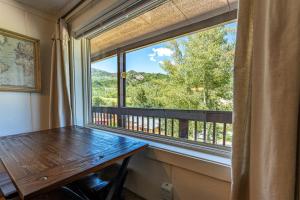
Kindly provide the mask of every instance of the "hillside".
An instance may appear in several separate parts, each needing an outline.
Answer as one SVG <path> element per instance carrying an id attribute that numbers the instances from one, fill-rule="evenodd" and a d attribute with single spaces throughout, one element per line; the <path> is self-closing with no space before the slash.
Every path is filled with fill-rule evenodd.
<path id="1" fill-rule="evenodd" d="M 93 105 L 96 106 L 117 106 L 117 73 L 113 73 L 93 68 L 91 72 L 92 76 L 93 94 Z M 127 105 L 130 106 L 141 107 L 132 102 L 138 103 L 142 103 L 134 101 L 139 98 L 141 93 L 141 87 L 146 87 L 151 88 L 150 85 L 153 86 L 162 81 L 167 80 L 168 76 L 164 74 L 156 73 L 150 73 L 138 72 L 131 70 L 126 73 L 126 81 Z"/>

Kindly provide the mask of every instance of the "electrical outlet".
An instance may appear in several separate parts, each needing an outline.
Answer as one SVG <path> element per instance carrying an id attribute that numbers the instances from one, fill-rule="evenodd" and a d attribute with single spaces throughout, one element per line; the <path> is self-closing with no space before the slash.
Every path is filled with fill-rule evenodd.
<path id="1" fill-rule="evenodd" d="M 170 183 L 162 183 L 161 188 L 161 194 L 162 200 L 172 200 L 173 198 L 173 185 Z"/>

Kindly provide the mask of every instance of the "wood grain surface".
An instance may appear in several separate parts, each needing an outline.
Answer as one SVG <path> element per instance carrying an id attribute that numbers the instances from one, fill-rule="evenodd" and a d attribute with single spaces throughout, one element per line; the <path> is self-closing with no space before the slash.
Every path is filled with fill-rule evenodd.
<path id="1" fill-rule="evenodd" d="M 118 161 L 134 154 L 146 148 L 147 144 L 133 139 L 130 139 L 105 132 L 76 126 L 68 127 L 28 133 L 19 135 L 2 137 L 0 140 L 0 157 L 6 170 L 10 176 L 18 191 L 21 199 L 27 199 L 71 182 L 91 173 L 99 170 Z"/>

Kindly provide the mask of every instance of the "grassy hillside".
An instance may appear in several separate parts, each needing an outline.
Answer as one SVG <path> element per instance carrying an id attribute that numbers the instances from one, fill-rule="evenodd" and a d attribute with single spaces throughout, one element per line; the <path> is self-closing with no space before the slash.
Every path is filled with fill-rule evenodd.
<path id="1" fill-rule="evenodd" d="M 132 70 L 127 72 L 126 83 L 126 102 L 127 106 L 134 107 L 151 107 L 159 104 L 155 102 L 155 98 L 154 96 L 161 87 L 160 83 L 163 81 L 167 81 L 168 77 L 167 75 L 156 73 L 147 73 L 132 71 Z M 92 86 L 93 106 L 117 106 L 117 73 L 112 73 L 97 69 L 92 69 Z M 154 98 L 150 100 L 143 99 L 145 95 Z M 149 88 L 146 91 L 145 88 Z"/>

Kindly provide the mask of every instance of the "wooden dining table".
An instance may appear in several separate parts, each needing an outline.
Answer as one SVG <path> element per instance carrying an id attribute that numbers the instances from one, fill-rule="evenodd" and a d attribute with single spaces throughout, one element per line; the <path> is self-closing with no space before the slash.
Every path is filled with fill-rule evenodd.
<path id="1" fill-rule="evenodd" d="M 28 199 L 78 180 L 85 176 L 98 171 L 121 160 L 124 160 L 117 176 L 123 176 L 131 156 L 145 149 L 147 144 L 134 139 L 124 137 L 104 131 L 75 126 L 40 131 L 10 136 L 0 137 L 0 155 L 1 161 L 15 186 L 21 199 Z M 114 185 L 108 195 L 112 197 L 116 187 Z M 117 180 L 115 184 L 119 184 Z"/>

